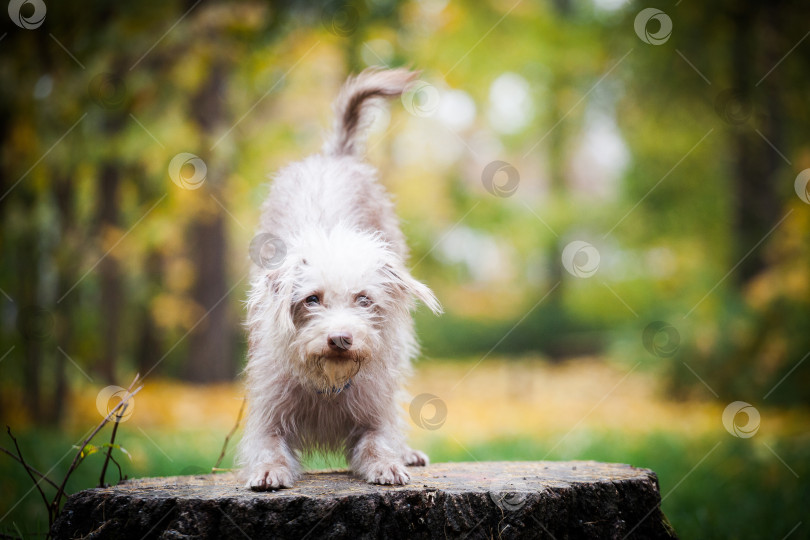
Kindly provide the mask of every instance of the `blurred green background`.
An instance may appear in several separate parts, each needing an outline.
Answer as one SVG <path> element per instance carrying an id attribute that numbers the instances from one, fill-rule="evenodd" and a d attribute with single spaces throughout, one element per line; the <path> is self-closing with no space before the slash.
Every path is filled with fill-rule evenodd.
<path id="1" fill-rule="evenodd" d="M 810 101 L 807 96 L 810 43 L 804 5 L 798 2 L 635 2 L 607 0 L 273 2 L 153 1 L 135 3 L 11 1 L 0 36 L 0 418 L 13 429 L 33 466 L 60 479 L 82 435 L 101 419 L 95 398 L 106 385 L 127 386 L 137 371 L 146 385 L 118 439 L 133 457 L 119 456 L 128 476 L 180 474 L 210 469 L 239 409 L 246 340 L 241 325 L 251 238 L 271 172 L 318 149 L 330 119 L 330 103 L 346 76 L 373 64 L 420 68 L 424 84 L 376 116 L 367 152 L 395 199 L 411 248 L 413 273 L 433 288 L 447 312 L 439 318 L 420 310 L 416 316 L 423 352 L 410 393 L 434 395 L 447 408 L 439 426 L 422 427 L 442 409 L 411 414 L 415 438 L 435 460 L 598 459 L 653 468 L 660 476 L 664 510 L 682 538 L 810 538 L 805 509 L 810 495 L 810 361 L 810 242 Z M 0 456 L 0 534 L 41 537 L 48 521 L 23 469 L 6 456 Z M 188 188 L 195 169 L 170 177 L 168 164 L 180 153 L 195 154 L 206 164 L 205 180 Z M 69 492 L 98 485 L 101 455 L 93 455 L 68 484 Z M 343 466 L 339 457 L 312 459 L 310 466 Z M 738 400 L 753 407 L 736 415 L 725 408 Z"/>

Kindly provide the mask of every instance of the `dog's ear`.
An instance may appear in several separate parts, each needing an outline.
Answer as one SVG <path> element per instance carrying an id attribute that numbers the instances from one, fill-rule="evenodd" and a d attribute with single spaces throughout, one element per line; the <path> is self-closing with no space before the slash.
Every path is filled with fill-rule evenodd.
<path id="1" fill-rule="evenodd" d="M 277 328 L 285 332 L 293 332 L 294 326 L 292 315 L 292 309 L 294 286 L 294 273 L 292 267 L 285 262 L 281 267 L 270 270 L 264 275 L 265 285 L 267 290 L 268 312 Z"/>
<path id="2" fill-rule="evenodd" d="M 438 300 L 432 291 L 428 287 L 411 276 L 411 274 L 401 265 L 387 263 L 382 267 L 382 272 L 386 279 L 386 284 L 402 295 L 409 299 L 415 299 L 420 301 L 426 305 L 433 313 L 440 314 L 443 310 Z"/>

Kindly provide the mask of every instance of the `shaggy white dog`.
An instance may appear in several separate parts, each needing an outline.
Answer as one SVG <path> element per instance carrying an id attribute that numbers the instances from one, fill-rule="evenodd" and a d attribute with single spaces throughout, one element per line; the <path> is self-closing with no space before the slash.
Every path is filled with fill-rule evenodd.
<path id="1" fill-rule="evenodd" d="M 299 454 L 313 450 L 344 451 L 354 473 L 371 483 L 406 484 L 410 478 L 405 465 L 427 465 L 428 456 L 405 445 L 401 412 L 401 387 L 417 349 L 410 312 L 417 298 L 438 314 L 441 308 L 432 291 L 412 277 L 404 264 L 408 250 L 389 196 L 376 179 L 376 170 L 361 160 L 364 133 L 372 117 L 371 107 L 382 98 L 399 96 L 417 74 L 403 69 L 385 70 L 370 69 L 347 81 L 335 102 L 335 125 L 321 152 L 286 167 L 277 175 L 263 209 L 259 231 L 253 246 L 252 286 L 248 302 L 249 358 L 247 367 L 248 419 L 237 457 L 248 487 L 259 490 L 291 487 L 300 473 Z"/>

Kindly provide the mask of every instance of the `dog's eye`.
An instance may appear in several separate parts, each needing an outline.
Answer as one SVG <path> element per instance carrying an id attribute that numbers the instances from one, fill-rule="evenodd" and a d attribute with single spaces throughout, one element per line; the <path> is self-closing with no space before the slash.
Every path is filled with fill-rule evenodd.
<path id="1" fill-rule="evenodd" d="M 362 307 L 369 307 L 373 304 L 372 303 L 371 299 L 364 295 L 359 295 L 356 299 L 357 304 L 361 306 Z"/>
<path id="2" fill-rule="evenodd" d="M 317 295 L 309 295 L 305 300 L 306 305 L 308 306 L 312 306 L 317 305 L 320 303 L 319 298 Z"/>

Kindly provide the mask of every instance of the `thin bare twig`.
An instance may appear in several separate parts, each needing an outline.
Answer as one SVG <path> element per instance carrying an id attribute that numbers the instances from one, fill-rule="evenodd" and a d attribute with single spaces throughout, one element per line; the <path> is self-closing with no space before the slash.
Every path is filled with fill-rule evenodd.
<path id="1" fill-rule="evenodd" d="M 58 489 L 58 485 L 49 478 L 29 464 L 28 463 L 27 468 L 38 476 L 43 480 L 51 485 L 54 489 Z M 4 447 L 0 446 L 0 450 L 14 459 L 25 466 L 26 464 L 19 458 L 13 453 Z"/>
<path id="2" fill-rule="evenodd" d="M 135 391 L 131 391 L 132 387 L 136 384 L 140 376 L 136 374 L 135 378 L 127 390 L 127 394 L 122 399 L 104 418 L 84 441 L 81 445 L 60 485 L 54 498 L 51 503 L 51 507 L 56 515 L 58 514 L 60 502 L 64 494 L 64 489 L 69 478 L 80 462 L 84 449 L 100 430 L 105 426 L 112 416 L 117 414 L 119 409 L 123 407 L 125 403 L 141 390 L 143 386 L 138 387 Z"/>
<path id="3" fill-rule="evenodd" d="M 49 524 L 51 520 L 51 512 L 47 498 L 39 484 L 41 480 L 37 480 L 32 473 L 31 468 L 25 461 L 17 440 L 13 435 L 10 426 L 7 425 L 7 433 L 14 443 L 20 463 L 21 463 L 34 484 L 37 490 L 40 494 L 44 503 L 49 510 Z"/>
<path id="4" fill-rule="evenodd" d="M 226 437 L 219 457 L 216 463 L 212 468 L 212 472 L 215 472 L 221 470 L 219 467 L 225 456 L 229 442 L 232 437 L 237 430 L 240 424 L 244 411 L 246 404 L 246 397 L 243 397 L 242 404 L 239 411 L 235 425 L 233 427 Z"/>
<path id="5" fill-rule="evenodd" d="M 112 457 L 112 453 L 114 442 L 120 422 L 129 404 L 125 404 L 122 408 L 120 414 L 116 414 L 116 420 L 113 427 L 107 454 L 102 467 L 98 487 L 104 487 L 104 481 L 108 464 Z M 120 472 L 120 465 L 119 467 L 119 474 Z"/>
<path id="6" fill-rule="evenodd" d="M 111 460 L 116 466 L 118 470 L 119 474 L 119 478 L 118 483 L 121 483 L 124 479 L 125 478 L 122 472 L 121 466 L 115 458 L 111 456 L 110 458 Z"/>

